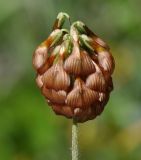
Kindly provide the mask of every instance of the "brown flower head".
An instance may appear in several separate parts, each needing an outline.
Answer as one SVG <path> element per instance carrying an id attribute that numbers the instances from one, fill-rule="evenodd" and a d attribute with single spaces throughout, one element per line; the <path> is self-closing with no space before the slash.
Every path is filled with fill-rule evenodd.
<path id="1" fill-rule="evenodd" d="M 50 35 L 35 51 L 33 57 L 33 65 L 37 73 L 36 82 L 42 93 L 46 99 L 48 104 L 52 107 L 53 111 L 58 115 L 62 115 L 68 118 L 73 118 L 79 122 L 84 122 L 93 119 L 102 112 L 109 99 L 110 93 L 113 89 L 112 77 L 111 76 L 114 70 L 115 64 L 108 45 L 101 39 L 96 35 L 83 23 L 79 21 L 73 23 L 70 28 L 70 31 L 62 28 L 66 18 L 69 19 L 69 16 L 65 13 L 59 13 L 55 22 L 52 33 Z"/>

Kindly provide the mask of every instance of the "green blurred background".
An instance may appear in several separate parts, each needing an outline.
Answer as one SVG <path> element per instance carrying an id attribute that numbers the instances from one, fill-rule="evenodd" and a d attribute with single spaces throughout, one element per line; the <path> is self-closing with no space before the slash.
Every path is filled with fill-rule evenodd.
<path id="1" fill-rule="evenodd" d="M 141 75 L 140 71 L 141 55 L 141 0 L 55 0 L 42 0 L 38 1 L 32 0 L 0 0 L 0 160 L 67 160 L 71 159 L 71 120 L 57 116 L 50 110 L 35 83 L 35 73 L 32 67 L 32 56 L 34 49 L 49 35 L 53 23 L 59 11 L 67 12 L 72 17 L 72 21 L 80 20 L 87 24 L 90 28 L 109 44 L 116 62 L 116 68 L 113 76 L 114 82 L 114 91 L 112 92 L 110 100 L 102 115 L 96 119 L 80 125 L 79 132 L 80 156 L 80 160 L 141 160 Z"/>

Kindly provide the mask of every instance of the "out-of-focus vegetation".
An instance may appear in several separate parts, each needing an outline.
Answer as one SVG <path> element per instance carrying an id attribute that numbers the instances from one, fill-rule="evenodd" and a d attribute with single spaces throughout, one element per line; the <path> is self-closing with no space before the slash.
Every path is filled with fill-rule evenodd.
<path id="1" fill-rule="evenodd" d="M 80 0 L 44 0 L 40 1 L 28 0 L 1 0 L 0 3 L 0 160 L 65 160 L 70 159 L 71 133 L 71 121 L 63 117 L 59 117 L 54 114 L 47 105 L 39 90 L 35 84 L 35 74 L 32 67 L 32 54 L 37 45 L 41 43 L 48 36 L 55 18 L 59 11 L 66 11 L 72 18 L 72 20 L 79 20 L 83 21 L 95 32 L 111 46 L 111 50 L 116 62 L 116 69 L 113 76 L 115 88 L 111 95 L 110 100 L 102 115 L 96 119 L 80 125 L 79 134 L 80 142 L 80 156 L 81 160 L 141 160 L 141 75 L 140 71 L 141 55 L 141 2 L 140 0 Z"/>

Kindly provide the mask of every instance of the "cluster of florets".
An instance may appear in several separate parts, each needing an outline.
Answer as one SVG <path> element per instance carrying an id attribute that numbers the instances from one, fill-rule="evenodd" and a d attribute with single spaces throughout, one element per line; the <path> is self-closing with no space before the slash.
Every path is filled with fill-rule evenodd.
<path id="1" fill-rule="evenodd" d="M 110 93 L 113 89 L 113 85 L 111 76 L 113 72 L 114 68 L 114 60 L 110 52 L 110 50 L 107 44 L 90 30 L 85 24 L 79 21 L 74 22 L 71 26 L 69 31 L 66 29 L 62 28 L 65 19 L 70 17 L 65 13 L 60 13 L 57 18 L 53 27 L 53 30 L 49 37 L 36 49 L 33 58 L 33 63 L 34 67 L 37 72 L 36 82 L 42 93 L 45 97 L 48 103 L 52 108 L 56 114 L 65 116 L 68 118 L 72 118 L 79 122 L 84 122 L 93 119 L 102 112 L 107 102 L 108 102 Z"/>

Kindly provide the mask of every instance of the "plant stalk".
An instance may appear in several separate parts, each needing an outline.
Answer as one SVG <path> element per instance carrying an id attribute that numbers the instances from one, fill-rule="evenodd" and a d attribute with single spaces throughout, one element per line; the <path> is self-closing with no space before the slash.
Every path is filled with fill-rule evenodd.
<path id="1" fill-rule="evenodd" d="M 78 125 L 75 119 L 73 119 L 72 130 L 72 160 L 78 160 L 79 153 L 78 144 Z"/>

